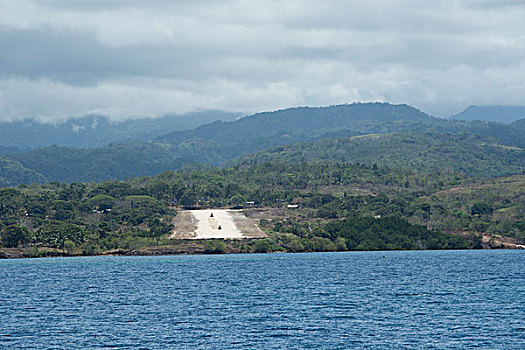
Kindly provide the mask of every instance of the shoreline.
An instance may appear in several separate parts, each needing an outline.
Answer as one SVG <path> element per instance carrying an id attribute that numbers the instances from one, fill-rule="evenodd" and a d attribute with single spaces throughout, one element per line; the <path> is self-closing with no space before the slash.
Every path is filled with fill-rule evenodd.
<path id="1" fill-rule="evenodd" d="M 405 249 L 383 250 L 347 250 L 309 251 L 288 251 L 284 250 L 268 251 L 243 251 L 236 249 L 229 249 L 228 251 L 220 252 L 202 249 L 192 249 L 184 250 L 163 246 L 152 246 L 128 250 L 121 249 L 102 252 L 95 254 L 68 253 L 63 251 L 41 250 L 36 255 L 34 249 L 28 248 L 4 248 L 0 250 L 0 260 L 21 259 L 50 258 L 86 257 L 107 256 L 142 256 L 197 255 L 226 255 L 249 254 L 275 254 L 290 253 L 294 254 L 309 253 L 348 252 L 385 252 L 408 251 L 457 251 L 461 250 L 470 251 L 488 250 L 486 251 L 503 250 L 525 250 L 524 246 L 489 248 L 491 247 L 463 249 Z"/>

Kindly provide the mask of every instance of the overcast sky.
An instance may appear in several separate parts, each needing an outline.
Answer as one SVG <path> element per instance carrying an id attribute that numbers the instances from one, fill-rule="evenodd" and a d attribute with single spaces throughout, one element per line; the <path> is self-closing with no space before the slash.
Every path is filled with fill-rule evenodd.
<path id="1" fill-rule="evenodd" d="M 144 1 L 0 0 L 0 120 L 34 118 L 52 120 L 95 113 L 108 115 L 115 119 L 212 109 L 249 113 L 302 105 L 314 106 L 369 101 L 407 103 L 439 117 L 454 114 L 471 104 L 525 105 L 525 2 L 498 0 L 446 1 L 405 0 L 329 1 Z"/>

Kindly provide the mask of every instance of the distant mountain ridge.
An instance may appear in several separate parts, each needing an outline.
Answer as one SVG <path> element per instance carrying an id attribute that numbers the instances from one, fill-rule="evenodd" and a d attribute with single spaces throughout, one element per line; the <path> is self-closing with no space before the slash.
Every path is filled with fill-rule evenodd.
<path id="1" fill-rule="evenodd" d="M 193 130 L 177 131 L 158 137 L 156 141 L 163 143 L 174 144 L 192 139 L 199 139 L 226 145 L 232 145 L 241 146 L 243 151 L 237 155 L 249 154 L 254 151 L 277 145 L 311 141 L 324 138 L 346 137 L 374 133 L 437 131 L 444 133 L 448 132 L 455 133 L 467 131 L 500 139 L 503 144 L 525 148 L 525 136 L 522 130 L 516 130 L 508 125 L 496 122 L 451 120 L 431 116 L 414 107 L 404 104 L 377 103 L 357 103 L 324 107 L 300 107 L 256 114 L 228 122 L 216 122 L 202 125 Z"/>
<path id="2" fill-rule="evenodd" d="M 79 118 L 72 118 L 57 124 L 39 122 L 32 120 L 27 120 L 7 122 L 0 122 L 0 147 L 23 148 L 33 148 L 51 146 L 51 145 L 77 147 L 101 147 L 113 142 L 138 141 L 145 141 L 167 133 L 171 131 L 192 129 L 200 125 L 219 120 L 230 121 L 239 118 L 241 114 L 218 111 L 204 111 L 178 115 L 167 115 L 156 118 L 147 118 L 131 119 L 123 121 L 111 121 L 108 117 L 92 115 Z"/>
<path id="3" fill-rule="evenodd" d="M 280 110 L 272 112 L 264 112 L 245 117 L 232 122 L 218 122 L 202 125 L 191 131 L 177 131 L 161 136 L 158 140 L 172 143 L 192 138 L 200 138 L 227 143 L 279 136 L 292 139 L 299 137 L 308 137 L 315 138 L 327 133 L 349 130 L 350 133 L 358 134 L 380 124 L 410 122 L 433 123 L 440 119 L 431 116 L 413 107 L 404 104 L 396 105 L 385 103 L 355 103 L 325 107 L 299 107 Z M 394 126 L 395 130 L 400 126 Z"/>
<path id="4" fill-rule="evenodd" d="M 492 164 L 495 170 L 486 174 L 507 174 L 520 172 L 520 163 L 524 163 L 515 152 L 525 148 L 525 129 L 500 123 L 476 121 L 447 120 L 430 116 L 411 106 L 382 103 L 358 103 L 325 107 L 304 107 L 261 113 L 227 122 L 216 122 L 202 125 L 192 130 L 171 132 L 148 141 L 114 143 L 101 147 L 82 149 L 67 147 L 45 147 L 17 154 L 13 153 L 3 157 L 20 165 L 19 169 L 28 169 L 47 181 L 81 182 L 155 175 L 165 170 L 175 170 L 188 165 L 200 164 L 220 166 L 231 160 L 249 155 L 272 147 L 311 142 L 323 139 L 345 138 L 367 134 L 430 133 L 438 136 L 442 134 L 479 134 L 489 146 L 483 147 L 473 141 L 466 141 L 461 138 L 445 140 L 446 146 L 465 164 L 471 157 L 469 147 L 474 149 L 481 168 L 487 168 L 482 160 L 486 158 L 488 164 Z M 410 154 L 421 169 L 429 169 L 432 161 L 436 169 L 447 164 L 447 154 L 430 151 L 431 158 L 425 158 L 424 153 L 408 148 Z M 370 144 L 370 155 L 386 157 L 390 154 L 400 160 L 395 166 L 406 164 L 406 157 L 389 149 L 400 145 L 395 143 L 385 144 L 383 139 L 379 137 L 377 147 L 385 149 L 383 153 L 374 152 L 374 143 Z M 479 174 L 475 167 L 458 168 L 459 170 Z M 445 142 L 428 139 L 429 143 L 437 147 Z M 5 183 L 16 184 L 17 178 L 6 178 Z M 416 137 L 416 143 L 425 139 Z M 353 161 L 350 154 L 346 159 Z M 453 149 L 456 142 L 459 149 Z M 426 147 L 423 141 L 420 147 Z"/>
<path id="5" fill-rule="evenodd" d="M 503 106 L 493 105 L 481 106 L 471 105 L 461 112 L 450 117 L 450 119 L 465 120 L 474 120 L 489 121 L 505 123 L 511 123 L 519 119 L 525 118 L 525 106 Z"/>

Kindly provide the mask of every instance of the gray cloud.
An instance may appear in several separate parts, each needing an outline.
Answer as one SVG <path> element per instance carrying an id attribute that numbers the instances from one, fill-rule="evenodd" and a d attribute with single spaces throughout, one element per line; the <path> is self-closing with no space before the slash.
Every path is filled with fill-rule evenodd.
<path id="1" fill-rule="evenodd" d="M 525 74 L 525 5 L 520 1 L 441 1 L 437 2 L 409 0 L 341 1 L 222 1 L 177 2 L 169 1 L 49 1 L 0 0 L 0 119 L 34 118 L 52 120 L 93 113 L 104 113 L 116 119 L 184 112 L 210 108 L 248 113 L 300 105 L 323 105 L 361 101 L 385 101 L 411 104 L 435 115 L 450 115 L 470 104 L 523 104 L 525 93 L 523 78 Z"/>

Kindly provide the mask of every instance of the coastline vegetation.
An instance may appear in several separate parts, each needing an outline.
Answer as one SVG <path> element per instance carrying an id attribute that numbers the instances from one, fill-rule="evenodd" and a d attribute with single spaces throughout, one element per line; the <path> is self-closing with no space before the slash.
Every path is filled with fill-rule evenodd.
<path id="1" fill-rule="evenodd" d="M 524 243 L 525 191 L 525 176 L 521 175 L 487 180 L 477 180 L 462 173 L 450 171 L 417 172 L 357 163 L 322 163 L 314 162 L 295 164 L 274 161 L 264 163 L 242 164 L 220 169 L 187 169 L 178 172 L 166 171 L 154 177 L 144 177 L 121 181 L 114 180 L 101 183 L 55 183 L 26 185 L 0 189 L 0 257 L 20 256 L 127 254 L 210 253 L 245 252 L 370 250 L 411 249 L 456 249 L 490 247 L 503 247 L 505 240 L 517 243 Z M 172 229 L 171 221 L 180 207 L 226 207 L 241 206 L 248 201 L 256 203 L 256 208 L 247 209 L 247 213 L 259 218 L 260 227 L 269 233 L 270 238 L 233 241 L 178 241 L 168 239 Z"/>

